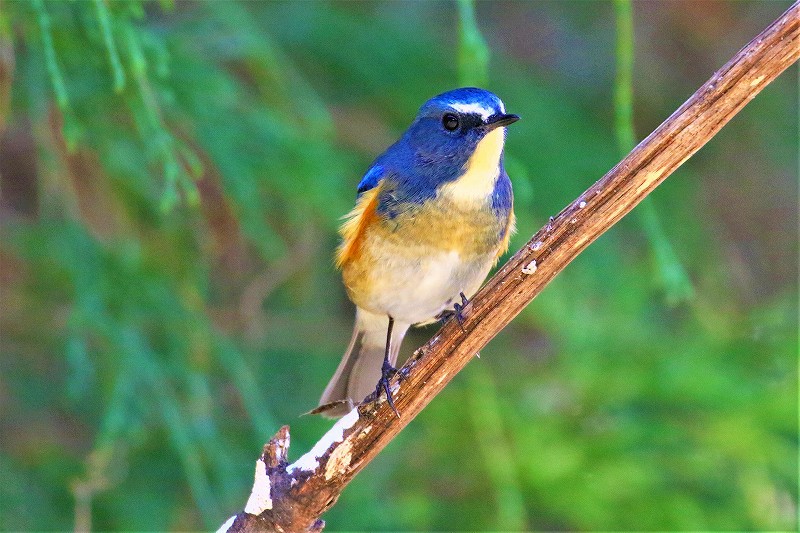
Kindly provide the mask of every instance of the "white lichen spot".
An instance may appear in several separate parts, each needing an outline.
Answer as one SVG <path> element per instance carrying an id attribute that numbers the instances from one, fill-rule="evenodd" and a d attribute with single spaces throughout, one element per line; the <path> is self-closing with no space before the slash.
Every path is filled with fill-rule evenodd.
<path id="1" fill-rule="evenodd" d="M 348 414 L 343 417 L 315 444 L 313 448 L 294 463 L 287 467 L 287 472 L 291 473 L 295 470 L 299 470 L 313 472 L 319 467 L 319 458 L 333 445 L 344 440 L 344 432 L 355 424 L 359 417 L 357 408 L 353 408 Z"/>
<path id="2" fill-rule="evenodd" d="M 585 201 L 581 201 L 579 204 L 579 208 L 581 208 L 581 209 L 585 207 L 586 206 L 586 202 Z"/>
<path id="3" fill-rule="evenodd" d="M 521 272 L 527 275 L 530 275 L 534 273 L 537 269 L 538 268 L 536 260 L 533 260 L 521 269 Z"/>
<path id="4" fill-rule="evenodd" d="M 253 515 L 259 515 L 267 509 L 272 509 L 271 490 L 271 482 L 266 470 L 266 465 L 263 460 L 259 459 L 256 464 L 254 484 L 250 496 L 244 509 L 246 513 Z"/>
<path id="5" fill-rule="evenodd" d="M 576 218 L 572 218 L 570 221 L 571 224 L 575 224 L 577 220 Z"/>
<path id="6" fill-rule="evenodd" d="M 538 241 L 532 245 L 531 248 L 534 251 L 538 251 L 543 245 L 542 241 Z"/>
<path id="7" fill-rule="evenodd" d="M 227 533 L 227 532 L 232 526 L 236 519 L 236 515 L 235 515 L 233 516 L 232 516 L 218 529 L 216 533 Z"/>

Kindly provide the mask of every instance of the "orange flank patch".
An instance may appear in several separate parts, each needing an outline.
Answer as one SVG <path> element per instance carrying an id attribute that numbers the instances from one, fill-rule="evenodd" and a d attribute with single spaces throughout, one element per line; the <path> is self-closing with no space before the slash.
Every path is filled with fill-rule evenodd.
<path id="1" fill-rule="evenodd" d="M 370 224 L 374 222 L 377 216 L 378 193 L 382 185 L 378 185 L 372 189 L 361 194 L 353 210 L 343 217 L 344 221 L 339 231 L 343 239 L 337 251 L 336 258 L 336 267 L 341 268 L 350 261 L 358 257 L 366 231 Z"/>

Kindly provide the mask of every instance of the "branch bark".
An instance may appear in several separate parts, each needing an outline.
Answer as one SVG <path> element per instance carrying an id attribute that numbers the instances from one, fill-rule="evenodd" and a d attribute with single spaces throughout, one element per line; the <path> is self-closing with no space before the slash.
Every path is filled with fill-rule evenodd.
<path id="1" fill-rule="evenodd" d="M 632 152 L 542 228 L 489 281 L 464 309 L 464 331 L 451 320 L 425 345 L 416 351 L 402 369 L 405 378 L 392 380 L 393 399 L 402 417 L 398 419 L 384 401 L 361 405 L 336 423 L 309 452 L 291 466 L 286 461 L 290 435 L 285 425 L 267 445 L 256 466 L 256 478 L 247 508 L 224 524 L 220 531 L 319 531 L 324 524 L 319 517 L 335 503 L 344 488 L 360 470 L 380 452 L 487 343 L 513 319 L 579 253 L 626 214 L 722 128 L 741 109 L 783 71 L 800 58 L 800 0 L 734 56 Z"/>

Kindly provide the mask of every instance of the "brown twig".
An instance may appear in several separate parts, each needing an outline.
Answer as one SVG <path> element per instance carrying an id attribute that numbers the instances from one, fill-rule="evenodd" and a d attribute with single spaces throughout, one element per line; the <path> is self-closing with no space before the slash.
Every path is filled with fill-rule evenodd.
<path id="1" fill-rule="evenodd" d="M 335 503 L 342 490 L 435 395 L 562 270 L 587 246 L 631 210 L 649 193 L 716 134 L 735 114 L 776 77 L 800 57 L 800 2 L 796 2 L 779 18 L 741 50 L 688 100 L 622 161 L 555 217 L 501 268 L 465 308 L 464 332 L 451 320 L 405 364 L 403 381 L 393 380 L 394 401 L 402 416 L 399 420 L 385 402 L 361 406 L 340 420 L 310 451 L 294 464 L 286 465 L 285 456 L 288 445 L 288 428 L 284 427 L 266 447 L 275 449 L 262 455 L 251 498 L 262 502 L 231 518 L 222 528 L 229 531 L 318 531 L 322 526 L 320 516 Z M 263 457 L 282 457 L 268 467 Z"/>

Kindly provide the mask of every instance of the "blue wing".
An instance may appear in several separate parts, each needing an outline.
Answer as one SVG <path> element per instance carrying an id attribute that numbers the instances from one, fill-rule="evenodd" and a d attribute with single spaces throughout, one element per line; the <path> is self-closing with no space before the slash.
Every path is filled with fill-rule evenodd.
<path id="1" fill-rule="evenodd" d="M 377 186 L 384 175 L 384 168 L 379 164 L 373 164 L 363 177 L 360 183 L 359 183 L 357 191 L 359 195 Z"/>

